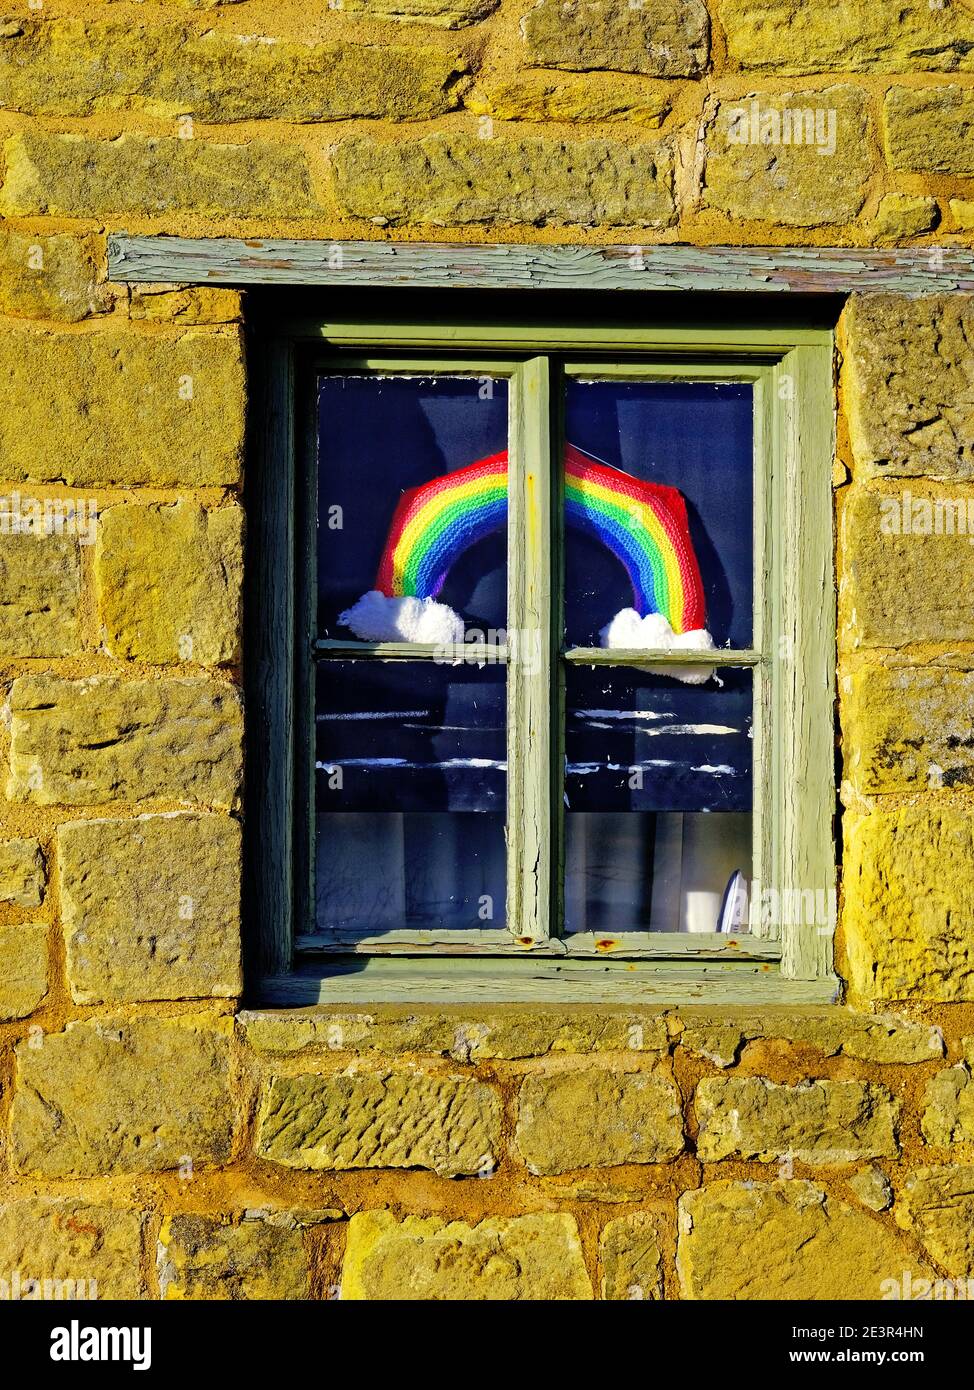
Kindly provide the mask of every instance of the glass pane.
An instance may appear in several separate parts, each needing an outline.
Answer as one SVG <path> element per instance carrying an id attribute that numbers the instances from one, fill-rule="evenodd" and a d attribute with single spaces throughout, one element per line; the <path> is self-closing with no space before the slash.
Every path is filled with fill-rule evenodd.
<path id="1" fill-rule="evenodd" d="M 450 642 L 488 639 L 487 632 L 504 629 L 506 619 L 506 454 L 508 439 L 508 383 L 498 377 L 325 375 L 318 381 L 318 628 L 320 636 L 395 641 Z"/>
<path id="2" fill-rule="evenodd" d="M 316 914 L 319 930 L 374 933 L 410 929 L 487 929 L 504 927 L 505 907 L 506 696 L 504 667 L 448 665 L 432 662 L 320 662 L 316 675 Z"/>
<path id="3" fill-rule="evenodd" d="M 683 636 L 698 630 L 709 634 L 715 646 L 749 647 L 752 639 L 753 572 L 752 503 L 753 482 L 752 390 L 749 384 L 638 381 L 570 380 L 566 386 L 566 640 L 571 646 L 701 647 L 705 639 Z"/>
<path id="4" fill-rule="evenodd" d="M 680 931 L 743 931 L 747 924 L 746 895 L 751 876 L 752 704 L 750 671 L 723 670 L 704 688 L 630 668 L 569 667 L 566 674 L 566 772 L 565 923 L 567 932 Z"/>

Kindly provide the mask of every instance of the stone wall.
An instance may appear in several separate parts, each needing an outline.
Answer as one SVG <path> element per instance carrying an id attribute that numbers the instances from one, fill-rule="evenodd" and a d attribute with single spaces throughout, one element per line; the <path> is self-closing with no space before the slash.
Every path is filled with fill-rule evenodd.
<path id="1" fill-rule="evenodd" d="M 463 1008 L 240 1012 L 241 622 L 246 302 L 227 289 L 107 284 L 107 232 L 479 241 L 925 246 L 972 245 L 974 220 L 974 8 L 956 0 L 845 0 L 539 0 L 338 0 L 333 4 L 31 0 L 0 24 L 0 381 L 0 513 L 71 523 L 0 533 L 0 1295 L 32 1279 L 95 1281 L 101 1297 L 259 1297 L 712 1298 L 878 1297 L 883 1283 L 974 1278 L 974 733 L 974 552 L 959 522 L 974 495 L 974 304 L 971 299 L 852 299 L 842 317 L 837 501 L 844 857 L 837 968 L 849 987 L 843 1007 L 798 1011 Z M 777 129 L 778 144 L 741 137 Z"/>

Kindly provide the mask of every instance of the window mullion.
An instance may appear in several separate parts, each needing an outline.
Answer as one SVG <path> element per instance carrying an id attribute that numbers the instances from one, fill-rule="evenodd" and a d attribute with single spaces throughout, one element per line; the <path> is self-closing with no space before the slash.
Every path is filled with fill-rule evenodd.
<path id="1" fill-rule="evenodd" d="M 519 943 L 528 948 L 548 941 L 552 905 L 553 851 L 551 828 L 551 777 L 556 726 L 552 717 L 552 550 L 551 387 L 549 358 L 539 356 L 525 361 L 512 376 L 508 488 L 509 531 L 508 554 L 507 915 L 508 928 Z"/>

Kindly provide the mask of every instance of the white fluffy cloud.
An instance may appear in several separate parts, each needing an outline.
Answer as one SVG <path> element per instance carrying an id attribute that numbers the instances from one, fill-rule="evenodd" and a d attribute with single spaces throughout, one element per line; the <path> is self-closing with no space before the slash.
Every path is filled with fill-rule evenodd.
<path id="1" fill-rule="evenodd" d="M 652 613 L 642 618 L 634 608 L 626 608 L 617 613 L 600 632 L 601 645 L 606 648 L 622 648 L 663 651 L 679 650 L 692 651 L 714 651 L 714 643 L 709 633 L 704 628 L 676 635 L 663 614 Z M 652 673 L 668 676 L 687 684 L 704 684 L 714 672 L 712 667 L 688 667 L 667 666 L 650 669 Z"/>
<path id="2" fill-rule="evenodd" d="M 376 590 L 364 594 L 354 605 L 339 616 L 339 622 L 349 628 L 362 641 L 378 641 L 427 643 L 441 645 L 463 643 L 464 627 L 462 618 L 449 607 L 430 598 L 404 597 L 390 597 Z"/>

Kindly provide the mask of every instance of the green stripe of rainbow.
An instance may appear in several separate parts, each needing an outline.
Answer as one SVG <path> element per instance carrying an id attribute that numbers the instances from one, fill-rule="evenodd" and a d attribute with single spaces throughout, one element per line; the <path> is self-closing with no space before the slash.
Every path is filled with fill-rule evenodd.
<path id="1" fill-rule="evenodd" d="M 678 489 L 646 482 L 596 461 L 569 444 L 566 449 L 565 472 L 566 520 L 600 539 L 622 562 L 633 586 L 634 606 L 641 617 L 653 611 L 663 614 L 676 634 L 705 627 L 705 609 L 699 569 L 688 530 L 685 503 Z M 507 457 L 506 450 L 404 493 L 395 511 L 376 580 L 376 588 L 390 596 L 437 597 L 453 563 L 462 551 L 505 523 L 507 511 Z"/>

